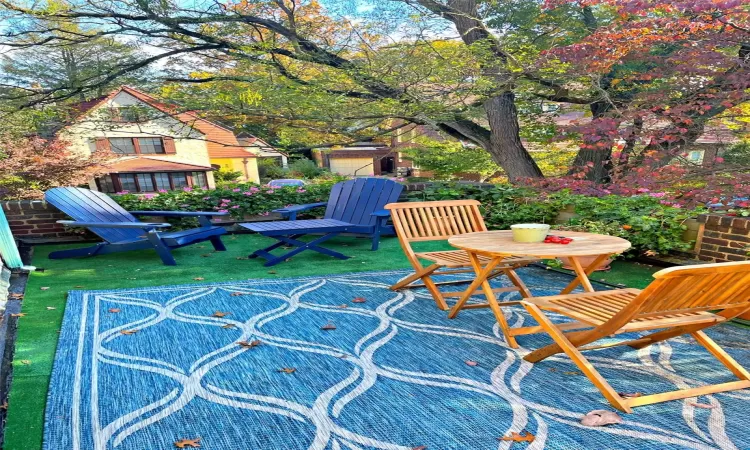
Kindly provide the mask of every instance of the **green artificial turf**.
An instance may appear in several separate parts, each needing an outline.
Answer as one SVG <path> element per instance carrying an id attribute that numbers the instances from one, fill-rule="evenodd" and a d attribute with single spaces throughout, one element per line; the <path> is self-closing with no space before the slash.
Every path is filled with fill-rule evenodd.
<path id="1" fill-rule="evenodd" d="M 326 246 L 353 257 L 347 260 L 339 260 L 309 251 L 299 254 L 291 260 L 270 268 L 263 267 L 261 259 L 244 260 L 250 251 L 269 244 L 274 241 L 255 235 L 235 235 L 224 238 L 228 252 L 214 252 L 210 244 L 199 244 L 174 251 L 178 266 L 164 266 L 153 251 L 130 252 L 81 259 L 49 260 L 46 256 L 52 251 L 77 246 L 36 246 L 32 265 L 45 269 L 30 275 L 22 310 L 25 316 L 18 319 L 18 331 L 13 365 L 14 369 L 5 434 L 5 450 L 35 450 L 41 448 L 44 411 L 50 374 L 68 291 L 79 289 L 110 289 L 143 287 L 163 285 L 204 283 L 262 278 L 287 277 L 369 271 L 402 269 L 410 267 L 395 238 L 383 238 L 379 252 L 369 251 L 370 240 L 346 237 L 326 242 Z M 609 273 L 596 273 L 591 279 L 604 279 L 611 283 L 622 283 L 636 288 L 647 285 L 654 268 L 616 261 Z M 437 250 L 449 248 L 442 242 L 421 244 L 418 250 Z"/>

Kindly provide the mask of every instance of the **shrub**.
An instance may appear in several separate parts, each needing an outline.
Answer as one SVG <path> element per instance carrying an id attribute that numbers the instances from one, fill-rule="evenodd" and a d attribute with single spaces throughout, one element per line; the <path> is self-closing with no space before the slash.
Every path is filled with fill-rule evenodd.
<path id="1" fill-rule="evenodd" d="M 243 175 L 241 171 L 236 171 L 224 168 L 220 168 L 214 172 L 214 178 L 217 185 L 226 183 L 237 182 L 242 175 Z"/>
<path id="2" fill-rule="evenodd" d="M 277 160 L 273 158 L 258 158 L 258 165 L 259 175 L 261 179 L 278 179 L 285 178 L 287 174 L 287 170 L 281 167 L 281 166 Z"/>
<path id="3" fill-rule="evenodd" d="M 289 164 L 288 173 L 294 177 L 300 177 L 310 179 L 318 177 L 326 171 L 322 168 L 318 167 L 315 162 L 309 159 L 299 159 Z"/>

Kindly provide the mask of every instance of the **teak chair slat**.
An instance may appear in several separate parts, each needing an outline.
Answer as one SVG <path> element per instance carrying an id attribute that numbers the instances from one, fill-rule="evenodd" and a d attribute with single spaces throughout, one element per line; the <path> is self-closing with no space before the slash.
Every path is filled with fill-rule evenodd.
<path id="1" fill-rule="evenodd" d="M 480 202 L 473 200 L 457 200 L 451 201 L 393 203 L 385 206 L 390 211 L 395 230 L 402 248 L 408 260 L 415 269 L 415 273 L 407 276 L 391 287 L 392 291 L 407 288 L 425 287 L 432 295 L 439 309 L 448 310 L 445 297 L 460 297 L 464 292 L 441 292 L 437 286 L 466 283 L 473 280 L 455 280 L 436 283 L 431 277 L 435 275 L 466 273 L 474 273 L 472 267 L 474 263 L 465 250 L 454 250 L 416 253 L 410 244 L 416 242 L 446 240 L 454 235 L 487 230 L 479 209 Z M 491 278 L 503 275 L 507 275 L 515 287 L 509 288 L 494 288 L 492 294 L 483 288 L 476 291 L 477 295 L 493 296 L 486 304 L 471 305 L 472 308 L 485 307 L 496 309 L 492 303 L 498 304 L 494 297 L 496 293 L 519 290 L 523 292 L 529 292 L 513 270 L 538 260 L 530 257 L 511 257 L 503 260 L 493 271 Z M 488 257 L 479 257 L 476 263 L 484 267 L 493 259 Z M 431 261 L 430 265 L 425 267 L 420 260 Z M 518 301 L 502 303 L 502 305 L 518 304 Z"/>
<path id="2" fill-rule="evenodd" d="M 554 343 L 529 353 L 524 359 L 535 364 L 557 353 L 566 353 L 612 405 L 622 411 L 630 413 L 633 407 L 740 389 L 750 388 L 750 373 L 702 331 L 750 311 L 750 261 L 668 268 L 654 274 L 655 280 L 643 290 L 628 289 L 526 298 L 521 303 L 553 339 Z M 740 380 L 725 383 L 629 398 L 619 395 L 583 355 L 580 351 L 623 345 L 638 349 L 688 333 L 734 374 Z M 651 331 L 651 333 L 629 341 L 598 345 L 587 345 L 616 333 Z M 555 324 L 548 318 L 547 312 L 560 314 L 589 325 L 590 329 L 567 332 L 570 324 Z"/>

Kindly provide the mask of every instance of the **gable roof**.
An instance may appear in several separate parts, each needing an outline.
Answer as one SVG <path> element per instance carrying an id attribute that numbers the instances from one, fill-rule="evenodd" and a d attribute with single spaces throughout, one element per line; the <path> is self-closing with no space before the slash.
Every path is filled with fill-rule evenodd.
<path id="1" fill-rule="evenodd" d="M 110 173 L 147 172 L 198 171 L 209 171 L 214 169 L 212 167 L 160 159 L 153 157 L 132 157 L 119 160 L 109 165 L 108 168 Z"/>
<path id="2" fill-rule="evenodd" d="M 150 95 L 128 86 L 122 86 L 105 97 L 82 103 L 76 108 L 83 114 L 112 99 L 120 93 L 125 92 L 145 104 L 154 108 L 187 125 L 203 134 L 210 158 L 256 158 L 255 154 L 243 148 L 238 141 L 233 131 L 216 123 L 200 117 L 195 112 L 180 112 L 176 105 L 165 103 Z"/>

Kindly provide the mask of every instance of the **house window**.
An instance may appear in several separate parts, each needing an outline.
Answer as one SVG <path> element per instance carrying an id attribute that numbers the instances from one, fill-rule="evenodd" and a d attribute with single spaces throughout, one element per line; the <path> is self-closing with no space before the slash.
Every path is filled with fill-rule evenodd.
<path id="1" fill-rule="evenodd" d="M 701 160 L 702 156 L 702 152 L 700 151 L 690 151 L 688 156 L 688 160 L 691 161 L 696 162 Z"/>
<path id="2" fill-rule="evenodd" d="M 164 144 L 162 138 L 109 138 L 109 143 L 112 150 L 115 154 L 124 155 L 147 154 L 162 154 L 166 153 Z"/>
<path id="3" fill-rule="evenodd" d="M 138 145 L 141 154 L 161 154 L 165 153 L 164 147 L 161 138 L 136 138 Z"/>
<path id="4" fill-rule="evenodd" d="M 138 187 L 138 191 L 143 192 L 151 192 L 155 191 L 154 186 L 154 182 L 152 178 L 152 174 L 146 173 L 144 174 L 137 174 Z"/>
<path id="5" fill-rule="evenodd" d="M 202 188 L 207 187 L 206 173 L 204 172 L 192 172 L 192 183 L 193 187 L 198 187 Z"/>
<path id="6" fill-rule="evenodd" d="M 121 187 L 121 191 L 135 192 L 139 192 L 136 184 L 136 178 L 135 174 L 119 174 L 119 180 Z"/>
<path id="7" fill-rule="evenodd" d="M 115 154 L 123 155 L 127 155 L 136 154 L 136 148 L 134 142 L 132 138 L 109 138 L 110 147 Z"/>
<path id="8" fill-rule="evenodd" d="M 171 186 L 169 177 L 169 173 L 154 173 L 153 175 L 155 182 L 157 190 L 170 190 Z"/>
<path id="9" fill-rule="evenodd" d="M 173 189 L 179 189 L 188 186 L 187 175 L 186 173 L 172 173 L 171 176 L 172 177 L 172 181 Z"/>
<path id="10" fill-rule="evenodd" d="M 113 193 L 121 191 L 126 191 L 134 193 L 145 192 L 154 192 L 160 190 L 182 189 L 184 187 L 190 186 L 198 188 L 203 188 L 207 187 L 207 176 L 205 172 L 160 172 L 156 173 L 107 174 L 95 180 L 99 191 L 109 193 Z"/>

